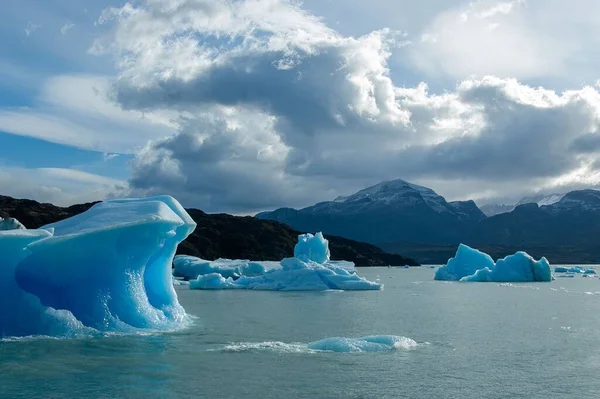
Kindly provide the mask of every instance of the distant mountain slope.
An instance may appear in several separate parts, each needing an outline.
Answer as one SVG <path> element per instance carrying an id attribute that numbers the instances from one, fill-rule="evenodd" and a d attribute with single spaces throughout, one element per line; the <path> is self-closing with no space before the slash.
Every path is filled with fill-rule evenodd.
<path id="1" fill-rule="evenodd" d="M 538 246 L 563 245 L 598 246 L 598 239 L 600 232 L 600 191 L 592 190 L 580 190 L 565 194 L 560 200 L 549 205 L 538 206 L 535 202 L 517 206 L 512 212 L 494 216 L 481 221 L 467 237 L 467 241 L 474 243 L 482 243 L 513 246 L 534 245 Z"/>
<path id="2" fill-rule="evenodd" d="M 525 197 L 518 201 L 516 205 L 496 204 L 489 204 L 481 205 L 480 208 L 485 215 L 489 217 L 497 215 L 502 213 L 506 213 L 510 212 L 516 208 L 516 206 L 527 204 L 534 203 L 538 204 L 539 206 L 550 205 L 555 203 L 559 201 L 564 197 L 565 193 L 556 193 L 552 194 L 541 194 Z"/>
<path id="3" fill-rule="evenodd" d="M 208 214 L 196 209 L 186 209 L 199 226 L 178 248 L 178 253 L 196 256 L 206 259 L 226 258 L 260 260 L 278 260 L 292 256 L 299 232 L 277 222 L 256 219 L 252 217 L 239 217 L 223 214 Z M 93 203 L 76 205 L 65 208 L 29 200 L 0 196 L 0 218 L 15 217 L 28 228 L 35 228 L 82 213 L 91 207 Z M 375 246 L 338 237 L 326 235 L 330 243 L 332 259 L 353 261 L 357 266 L 418 265 L 414 260 L 395 254 L 386 253 Z"/>
<path id="4" fill-rule="evenodd" d="M 500 214 L 481 220 L 462 241 L 467 244 L 487 252 L 495 258 L 503 257 L 522 249 L 535 257 L 545 256 L 553 263 L 600 263 L 600 190 L 581 190 L 567 193 L 557 202 L 540 206 L 535 203 L 527 203 L 517 206 L 512 212 Z M 380 243 L 383 249 L 390 252 L 397 252 L 416 259 L 421 263 L 445 263 L 456 252 L 456 245 L 450 245 L 422 242 L 397 242 Z"/>
<path id="5" fill-rule="evenodd" d="M 401 180 L 393 180 L 374 185 L 349 196 L 339 197 L 333 201 L 322 202 L 300 210 L 281 208 L 271 212 L 264 212 L 256 215 L 257 218 L 279 221 L 301 231 L 323 231 L 327 233 L 376 244 L 393 241 L 416 241 L 434 243 L 458 243 L 474 225 L 486 217 L 473 201 L 449 202 L 430 189 Z"/>
<path id="6" fill-rule="evenodd" d="M 550 205 L 560 201 L 565 195 L 564 193 L 555 193 L 551 194 L 540 194 L 532 196 L 522 198 L 516 205 L 521 205 L 525 204 L 534 203 L 538 204 L 539 206 Z"/>

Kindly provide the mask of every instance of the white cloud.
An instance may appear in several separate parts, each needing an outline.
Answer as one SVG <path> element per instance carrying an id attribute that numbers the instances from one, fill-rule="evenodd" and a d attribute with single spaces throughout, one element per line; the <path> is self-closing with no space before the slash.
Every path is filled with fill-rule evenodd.
<path id="1" fill-rule="evenodd" d="M 51 142 L 99 151 L 126 153 L 133 153 L 145 145 L 148 140 L 160 138 L 174 133 L 177 125 L 169 119 L 173 116 L 168 112 L 153 112 L 125 111 L 108 98 L 109 78 L 101 76 L 78 76 L 67 75 L 53 77 L 47 80 L 41 88 L 37 103 L 32 107 L 4 108 L 0 110 L 0 130 L 15 134 L 38 138 Z"/>
<path id="2" fill-rule="evenodd" d="M 178 114 L 178 134 L 150 142 L 137 156 L 128 193 L 140 194 L 172 193 L 185 203 L 211 211 L 247 212 L 280 206 L 300 206 L 335 197 L 382 180 L 399 177 L 430 184 L 451 199 L 470 197 L 484 199 L 504 195 L 522 195 L 533 189 L 559 184 L 560 179 L 592 162 L 599 149 L 600 94 L 595 86 L 561 92 L 528 86 L 517 80 L 490 76 L 464 79 L 448 92 L 433 95 L 424 83 L 414 87 L 400 87 L 392 81 L 388 62 L 392 49 L 406 39 L 390 30 L 380 30 L 357 37 L 344 36 L 298 6 L 284 1 L 255 1 L 151 0 L 106 11 L 101 22 L 113 24 L 112 34 L 97 41 L 93 51 L 115 54 L 120 74 L 113 87 L 114 98 L 127 109 L 155 113 L 169 111 Z M 529 5 L 519 1 L 496 3 L 483 1 L 439 17 L 434 27 L 458 27 L 451 35 L 465 35 L 481 53 L 477 67 L 483 71 L 496 61 L 497 71 L 541 74 L 547 68 L 548 54 L 540 52 L 544 47 L 519 24 L 514 31 L 498 32 L 516 21 Z M 503 42 L 495 49 L 472 34 L 471 26 L 460 32 L 461 23 L 487 27 L 497 22 L 493 35 L 501 34 Z M 457 65 L 469 62 L 475 51 L 464 46 L 453 50 Z M 444 45 L 447 33 L 438 30 L 423 45 Z M 515 66 L 503 57 L 522 54 Z M 590 149 L 588 141 L 599 143 L 596 150 Z"/>
<path id="3" fill-rule="evenodd" d="M 569 3 L 557 0 L 524 0 L 506 1 L 482 0 L 463 5 L 452 5 L 447 9 L 441 9 L 436 17 L 426 26 L 419 28 L 421 37 L 432 38 L 437 40 L 422 40 L 406 52 L 412 64 L 436 80 L 440 75 L 452 79 L 465 79 L 471 76 L 495 75 L 506 78 L 513 77 L 521 80 L 544 79 L 559 83 L 562 87 L 583 82 L 591 83 L 596 77 L 597 63 L 593 55 L 599 43 L 600 26 L 590 17 L 600 12 L 600 3 L 590 0 L 576 0 Z"/>
<path id="4" fill-rule="evenodd" d="M 41 28 L 41 25 L 35 24 L 33 22 L 29 21 L 25 29 L 25 33 L 28 38 L 35 30 Z"/>
<path id="5" fill-rule="evenodd" d="M 121 181 L 72 169 L 56 168 L 35 168 L 31 169 L 12 167 L 3 167 L 0 171 L 0 193 L 11 197 L 32 199 L 42 202 L 49 202 L 57 205 L 66 206 L 79 203 L 102 200 L 126 184 Z"/>
<path id="6" fill-rule="evenodd" d="M 73 23 L 69 22 L 68 22 L 61 27 L 60 31 L 62 35 L 66 35 L 70 29 L 71 30 L 75 25 Z"/>

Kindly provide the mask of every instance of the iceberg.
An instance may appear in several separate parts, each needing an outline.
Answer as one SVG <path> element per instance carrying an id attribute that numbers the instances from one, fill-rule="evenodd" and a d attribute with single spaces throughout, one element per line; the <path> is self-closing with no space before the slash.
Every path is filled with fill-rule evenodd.
<path id="1" fill-rule="evenodd" d="M 236 279 L 242 276 L 254 276 L 263 274 L 266 270 L 266 267 L 260 263 L 242 260 L 218 259 L 214 261 L 210 261 L 187 255 L 177 255 L 173 261 L 173 276 L 189 280 L 195 279 L 199 276 L 215 273 L 218 273 L 226 279 L 230 277 Z"/>
<path id="2" fill-rule="evenodd" d="M 583 269 L 579 267 L 576 266 L 574 267 L 567 268 L 563 267 L 557 267 L 555 270 L 555 272 L 569 273 L 574 273 L 579 274 L 583 272 Z"/>
<path id="3" fill-rule="evenodd" d="M 557 273 L 561 273 L 588 274 L 586 275 L 592 274 L 596 274 L 596 270 L 594 269 L 584 269 L 580 267 L 576 266 L 568 268 L 566 267 L 557 267 L 553 270 Z"/>
<path id="4" fill-rule="evenodd" d="M 280 263 L 279 267 L 264 271 L 262 274 L 256 275 L 242 274 L 236 279 L 232 276 L 213 272 L 198 276 L 195 280 L 190 281 L 190 289 L 244 289 L 282 291 L 314 291 L 337 290 L 381 290 L 383 285 L 359 277 L 355 272 L 347 269 L 348 263 L 330 262 L 328 242 L 320 232 L 315 235 L 309 234 L 300 235 L 294 251 L 295 257 L 283 259 Z"/>
<path id="5" fill-rule="evenodd" d="M 51 335 L 68 335 L 91 331 L 100 332 L 131 332 L 140 329 L 169 330 L 181 327 L 187 320 L 187 315 L 179 303 L 172 282 L 171 265 L 177 246 L 195 229 L 196 224 L 177 201 L 168 195 L 141 199 L 124 199 L 107 201 L 96 204 L 86 212 L 36 230 L 19 229 L 0 232 L 0 249 L 4 256 L 0 264 L 1 282 L 0 336 Z"/>
<path id="6" fill-rule="evenodd" d="M 14 230 L 25 229 L 25 226 L 16 219 L 14 218 L 8 218 L 4 219 L 0 217 L 0 231 Z"/>
<path id="7" fill-rule="evenodd" d="M 545 282 L 552 281 L 553 279 L 549 263 L 544 257 L 537 261 L 525 252 L 521 251 L 494 262 L 490 256 L 480 251 L 461 244 L 458 249 L 456 255 L 448 261 L 448 263 L 437 270 L 435 276 L 435 280 L 441 280 L 483 282 Z"/>
<path id="8" fill-rule="evenodd" d="M 464 244 L 460 244 L 454 257 L 449 259 L 447 264 L 437 269 L 435 275 L 435 280 L 452 281 L 457 281 L 464 277 L 470 276 L 479 270 L 484 268 L 493 269 L 495 264 L 492 258 L 487 254 L 475 249 L 473 249 Z"/>

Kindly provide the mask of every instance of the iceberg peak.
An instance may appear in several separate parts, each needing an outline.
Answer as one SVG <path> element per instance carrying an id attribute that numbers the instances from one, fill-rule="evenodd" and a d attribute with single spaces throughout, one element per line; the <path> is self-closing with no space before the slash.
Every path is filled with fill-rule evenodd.
<path id="1" fill-rule="evenodd" d="M 295 257 L 305 262 L 311 261 L 322 264 L 328 262 L 330 259 L 330 253 L 328 245 L 328 240 L 326 240 L 321 232 L 318 232 L 314 235 L 309 233 L 298 235 L 298 242 L 295 246 L 294 251 L 294 257 Z"/>

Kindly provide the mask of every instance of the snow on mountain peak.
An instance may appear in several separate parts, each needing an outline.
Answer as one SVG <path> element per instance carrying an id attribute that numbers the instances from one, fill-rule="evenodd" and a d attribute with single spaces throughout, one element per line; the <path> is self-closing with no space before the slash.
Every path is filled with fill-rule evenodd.
<path id="1" fill-rule="evenodd" d="M 397 180 L 385 181 L 359 191 L 349 196 L 341 196 L 335 199 L 334 202 L 343 203 L 353 202 L 358 200 L 362 200 L 366 198 L 376 201 L 387 202 L 387 203 L 391 202 L 399 196 L 407 193 L 417 191 L 422 195 L 439 197 L 434 191 L 428 188 L 410 183 L 400 179 Z"/>
<path id="2" fill-rule="evenodd" d="M 516 205 L 521 205 L 529 203 L 536 203 L 540 206 L 549 205 L 554 204 L 560 201 L 565 195 L 565 193 L 554 193 L 550 194 L 540 194 L 524 198 L 519 201 Z"/>

